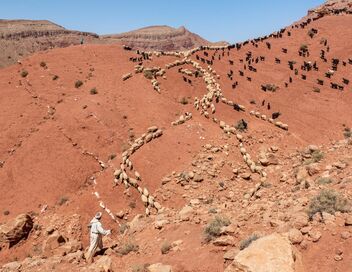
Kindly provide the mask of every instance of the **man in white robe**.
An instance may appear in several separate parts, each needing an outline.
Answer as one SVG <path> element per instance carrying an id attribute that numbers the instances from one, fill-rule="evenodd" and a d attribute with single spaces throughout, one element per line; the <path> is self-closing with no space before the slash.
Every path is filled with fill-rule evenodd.
<path id="1" fill-rule="evenodd" d="M 90 229 L 90 246 L 86 255 L 86 259 L 88 263 L 92 263 L 93 261 L 94 254 L 96 253 L 97 249 L 101 250 L 103 248 L 102 237 L 103 235 L 107 235 L 111 234 L 111 230 L 104 230 L 100 221 L 102 214 L 101 212 L 98 212 L 92 220 L 91 220 L 89 225 Z"/>

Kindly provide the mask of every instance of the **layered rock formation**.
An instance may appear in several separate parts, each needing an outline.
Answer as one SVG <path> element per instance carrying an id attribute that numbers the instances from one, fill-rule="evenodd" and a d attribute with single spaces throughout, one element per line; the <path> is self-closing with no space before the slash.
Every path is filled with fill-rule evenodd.
<path id="1" fill-rule="evenodd" d="M 99 42 L 99 35 L 92 33 L 68 30 L 58 25 L 46 20 L 0 20 L 0 48 L 2 52 L 0 56 L 0 68 L 14 63 L 19 59 L 32 53 L 58 47 L 66 47 L 70 45 L 79 44 L 83 38 L 85 42 L 92 43 Z"/>
<path id="2" fill-rule="evenodd" d="M 135 49 L 150 50 L 173 51 L 178 51 L 191 49 L 197 47 L 201 45 L 212 45 L 214 44 L 204 39 L 198 35 L 191 32 L 182 26 L 176 29 L 168 26 L 151 26 L 128 32 L 114 35 L 107 35 L 103 37 L 109 39 L 113 41 L 118 41 L 123 43 Z M 225 44 L 224 42 L 221 44 Z"/>

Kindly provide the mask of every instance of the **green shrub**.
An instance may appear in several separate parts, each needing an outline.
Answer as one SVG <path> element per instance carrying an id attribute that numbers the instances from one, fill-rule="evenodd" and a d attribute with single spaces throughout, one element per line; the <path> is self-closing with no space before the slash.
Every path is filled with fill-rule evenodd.
<path id="1" fill-rule="evenodd" d="M 139 246 L 132 242 L 127 242 L 127 243 L 122 245 L 117 251 L 118 254 L 121 255 L 126 255 L 130 253 L 131 252 L 137 252 L 139 248 Z"/>
<path id="2" fill-rule="evenodd" d="M 248 247 L 251 243 L 261 237 L 257 236 L 259 235 L 253 234 L 251 235 L 245 239 L 241 241 L 239 246 L 240 248 L 240 250 L 242 250 Z"/>
<path id="3" fill-rule="evenodd" d="M 251 101 L 250 99 L 250 104 L 256 104 L 256 102 L 253 98 Z"/>
<path id="4" fill-rule="evenodd" d="M 22 70 L 21 75 L 24 79 L 28 74 L 28 71 L 24 70 Z"/>
<path id="5" fill-rule="evenodd" d="M 58 75 L 54 75 L 52 78 L 52 80 L 56 80 L 60 77 Z"/>
<path id="6" fill-rule="evenodd" d="M 161 252 L 162 254 L 166 254 L 170 251 L 172 247 L 170 243 L 166 241 L 166 242 L 163 243 L 161 247 Z"/>
<path id="7" fill-rule="evenodd" d="M 95 87 L 90 90 L 90 94 L 93 95 L 98 94 L 98 92 L 96 88 Z"/>
<path id="8" fill-rule="evenodd" d="M 230 223 L 231 223 L 229 219 L 225 217 L 216 216 L 212 221 L 208 223 L 204 230 L 205 237 L 205 241 L 208 242 L 209 242 L 215 238 L 215 237 L 220 236 L 222 227 L 230 225 Z"/>
<path id="9" fill-rule="evenodd" d="M 80 80 L 77 80 L 75 83 L 75 88 L 78 88 L 82 86 L 83 84 L 84 83 Z"/>
<path id="10" fill-rule="evenodd" d="M 311 218 L 317 213 L 327 212 L 328 213 L 333 214 L 337 211 L 344 212 L 346 212 L 350 210 L 350 206 L 347 199 L 346 199 L 340 195 L 340 194 L 333 190 L 322 190 L 319 194 L 313 197 L 310 202 L 307 212 L 310 218 Z"/>

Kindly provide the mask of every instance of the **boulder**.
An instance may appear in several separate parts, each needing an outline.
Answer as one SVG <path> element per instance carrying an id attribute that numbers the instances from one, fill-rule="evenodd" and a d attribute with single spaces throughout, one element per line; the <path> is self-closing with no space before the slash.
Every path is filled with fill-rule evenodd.
<path id="1" fill-rule="evenodd" d="M 225 269 L 225 272 L 233 272 L 237 271 L 248 272 L 271 272 L 275 271 L 286 272 L 295 272 L 295 257 L 292 246 L 288 238 L 276 233 L 263 237 L 251 243 L 249 247 L 239 252 L 230 266 Z"/>
<path id="2" fill-rule="evenodd" d="M 309 219 L 308 215 L 304 212 L 298 212 L 292 216 L 292 226 L 295 228 L 300 229 L 308 225 Z"/>
<path id="3" fill-rule="evenodd" d="M 5 244 L 6 244 L 10 247 L 11 247 L 16 244 L 21 240 L 27 238 L 33 226 L 33 221 L 31 217 L 27 214 L 20 214 L 12 221 L 0 226 L 0 243 Z"/>
<path id="4" fill-rule="evenodd" d="M 302 242 L 303 240 L 303 236 L 301 232 L 297 229 L 293 228 L 294 229 L 290 229 L 288 233 L 288 237 L 290 241 L 294 244 L 298 244 Z"/>
<path id="5" fill-rule="evenodd" d="M 239 253 L 239 249 L 235 248 L 232 248 L 223 254 L 225 255 L 223 256 L 224 260 L 229 260 L 233 261 L 234 260 L 236 255 Z"/>
<path id="6" fill-rule="evenodd" d="M 22 264 L 17 261 L 13 261 L 15 262 L 9 262 L 11 263 L 4 264 L 0 270 L 4 272 L 9 272 L 20 271 L 21 265 Z"/>
<path id="7" fill-rule="evenodd" d="M 172 267 L 169 265 L 165 265 L 161 263 L 157 263 L 155 264 L 149 265 L 147 268 L 149 272 L 172 272 Z"/>
<path id="8" fill-rule="evenodd" d="M 67 241 L 67 239 L 61 235 L 58 231 L 54 231 L 45 241 L 43 244 L 43 252 L 45 256 L 49 256 L 52 255 L 52 250 L 56 250 L 57 249 L 61 246 L 65 244 Z M 70 253 L 72 252 L 67 252 Z"/>
<path id="9" fill-rule="evenodd" d="M 214 244 L 212 245 L 219 246 L 233 246 L 235 245 L 235 241 L 233 237 L 231 236 L 224 236 L 222 237 L 216 238 L 212 243 Z"/>
<path id="10" fill-rule="evenodd" d="M 112 261 L 110 257 L 108 256 L 103 256 L 101 257 L 91 265 L 89 266 L 90 270 L 97 272 L 111 272 L 115 271 L 112 268 Z"/>
<path id="11" fill-rule="evenodd" d="M 185 206 L 180 210 L 179 215 L 180 219 L 184 221 L 189 220 L 190 217 L 193 212 L 193 208 L 190 206 L 187 205 Z"/>

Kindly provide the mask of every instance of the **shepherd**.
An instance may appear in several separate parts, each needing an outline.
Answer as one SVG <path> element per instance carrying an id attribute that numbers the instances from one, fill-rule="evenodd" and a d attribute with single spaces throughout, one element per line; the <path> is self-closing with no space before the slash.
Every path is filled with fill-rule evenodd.
<path id="1" fill-rule="evenodd" d="M 90 229 L 90 244 L 86 257 L 86 259 L 88 263 L 92 263 L 93 262 L 93 258 L 98 248 L 100 251 L 103 247 L 102 238 L 103 235 L 107 235 L 111 234 L 111 230 L 104 230 L 100 221 L 102 214 L 101 212 L 97 212 L 95 216 L 90 222 L 88 226 Z"/>

